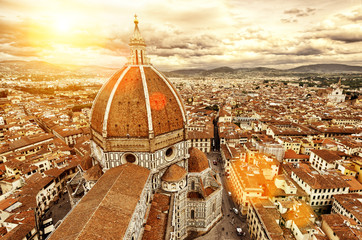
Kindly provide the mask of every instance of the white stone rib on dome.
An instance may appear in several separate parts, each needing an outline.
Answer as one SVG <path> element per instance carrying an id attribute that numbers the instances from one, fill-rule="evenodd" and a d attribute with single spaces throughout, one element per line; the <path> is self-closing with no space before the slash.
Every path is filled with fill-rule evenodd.
<path id="1" fill-rule="evenodd" d="M 145 98 L 148 122 L 149 132 L 151 135 L 153 132 L 152 114 L 151 111 L 150 102 L 148 89 L 145 75 L 143 66 L 141 65 L 139 66 L 141 75 L 144 92 Z"/>
<path id="2" fill-rule="evenodd" d="M 129 65 L 123 72 L 117 81 L 113 89 L 112 90 L 111 94 L 108 100 L 105 112 L 103 124 L 102 133 L 104 135 L 108 134 L 107 133 L 107 126 L 109 113 L 111 105 L 113 101 L 114 96 L 119 84 L 126 74 L 131 67 Z M 103 136 L 105 137 L 107 136 Z"/>

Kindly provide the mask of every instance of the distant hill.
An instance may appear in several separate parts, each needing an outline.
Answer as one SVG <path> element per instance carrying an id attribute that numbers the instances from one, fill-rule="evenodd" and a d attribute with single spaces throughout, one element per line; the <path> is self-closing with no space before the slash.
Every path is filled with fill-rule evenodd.
<path id="1" fill-rule="evenodd" d="M 362 66 L 353 66 L 341 64 L 316 64 L 314 65 L 307 65 L 285 70 L 264 67 L 246 68 L 232 68 L 225 66 L 212 69 L 183 69 L 167 72 L 165 74 L 170 77 L 191 76 L 219 76 L 225 74 L 229 74 L 236 75 L 246 73 L 251 73 L 255 72 L 267 74 L 281 74 L 297 72 L 295 73 L 335 73 L 362 72 Z M 0 62 L 0 72 L 13 72 L 34 74 L 38 73 L 49 74 L 47 73 L 58 74 L 64 74 L 73 73 L 78 74 L 99 75 L 108 76 L 115 72 L 117 68 L 111 68 L 99 66 L 90 66 L 92 65 L 85 66 L 81 65 L 53 64 L 42 61 L 19 61 L 4 61 Z"/>
<path id="2" fill-rule="evenodd" d="M 362 72 L 362 67 L 360 66 L 355 66 L 340 64 L 317 64 L 313 65 L 306 65 L 286 70 L 291 72 L 316 73 L 337 73 L 342 72 L 340 73 L 347 72 Z"/>
<path id="3" fill-rule="evenodd" d="M 256 67 L 254 68 L 239 68 L 236 70 L 245 71 L 255 71 L 262 72 L 277 71 L 284 71 L 282 70 L 273 68 L 261 67 Z"/>
<path id="4" fill-rule="evenodd" d="M 0 72 L 13 72 L 35 74 L 48 74 L 46 73 L 59 74 L 73 73 L 84 74 L 96 75 L 100 74 L 102 75 L 104 74 L 108 75 L 116 70 L 115 68 L 110 68 L 99 66 L 93 66 L 71 65 L 67 64 L 61 65 L 53 64 L 43 61 L 30 61 L 13 60 L 9 61 L 0 61 Z"/>
<path id="5" fill-rule="evenodd" d="M 207 70 L 201 69 L 181 69 L 179 70 L 171 71 L 168 73 L 173 74 L 189 75 L 190 75 L 202 73 L 203 72 Z"/>
<path id="6" fill-rule="evenodd" d="M 301 73 L 339 73 L 358 72 L 362 72 L 362 67 L 358 66 L 353 66 L 341 64 L 316 64 L 314 65 L 306 65 L 294 68 L 284 70 L 280 69 L 270 68 L 265 67 L 245 68 L 238 68 L 234 69 L 226 66 L 212 69 L 208 70 L 202 69 L 185 69 L 173 71 L 166 73 L 169 77 L 180 75 L 193 75 L 208 76 L 214 74 L 229 74 L 246 72 L 250 73 L 251 72 L 276 73 L 294 73 L 292 72 Z"/>
<path id="7" fill-rule="evenodd" d="M 182 75 L 186 76 L 189 75 L 193 75 L 208 76 L 214 74 L 231 74 L 239 72 L 262 72 L 279 71 L 283 71 L 276 69 L 263 67 L 249 68 L 232 68 L 225 66 L 221 67 L 207 70 L 205 69 L 183 69 L 167 72 L 166 75 L 170 77 L 178 76 Z"/>
<path id="8" fill-rule="evenodd" d="M 211 73 L 231 73 L 236 71 L 237 70 L 229 67 L 224 66 L 222 67 L 221 67 L 209 70 L 206 71 L 206 75 L 210 74 Z"/>
<path id="9" fill-rule="evenodd" d="M 13 60 L 11 61 L 4 61 L 0 62 L 0 71 L 3 72 L 46 72 L 53 73 L 58 72 L 64 70 L 64 69 L 58 66 L 42 61 L 23 61 Z"/>

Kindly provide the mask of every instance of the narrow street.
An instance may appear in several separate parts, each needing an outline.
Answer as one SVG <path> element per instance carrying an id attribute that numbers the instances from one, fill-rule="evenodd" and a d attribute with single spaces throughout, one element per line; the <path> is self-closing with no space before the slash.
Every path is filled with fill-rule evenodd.
<path id="1" fill-rule="evenodd" d="M 213 161 L 221 157 L 219 152 L 215 152 L 207 154 L 209 163 L 213 170 L 218 173 L 221 178 L 224 189 L 223 190 L 223 207 L 222 205 L 223 218 L 206 234 L 195 239 L 200 240 L 213 240 L 236 239 L 244 239 L 248 240 L 250 237 L 248 231 L 248 226 L 246 222 L 246 216 L 242 216 L 239 214 L 235 214 L 232 210 L 235 206 L 231 198 L 228 194 L 228 190 L 226 188 L 226 179 L 222 173 L 224 172 L 220 163 L 219 162 L 214 166 Z M 245 236 L 238 236 L 236 229 L 237 227 L 242 228 L 242 232 L 245 232 Z"/>

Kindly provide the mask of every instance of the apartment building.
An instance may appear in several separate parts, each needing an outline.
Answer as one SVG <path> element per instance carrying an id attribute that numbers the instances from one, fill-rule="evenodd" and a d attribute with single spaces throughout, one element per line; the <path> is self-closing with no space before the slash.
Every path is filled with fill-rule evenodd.
<path id="1" fill-rule="evenodd" d="M 312 207 L 312 208 L 318 212 L 328 211 L 328 208 L 331 207 L 334 195 L 341 194 L 345 194 L 349 193 L 350 185 L 337 173 L 332 173 L 320 174 L 312 170 L 308 165 L 304 164 L 290 164 L 290 163 L 283 167 L 285 170 L 291 177 L 308 195 L 307 201 Z"/>
<path id="2" fill-rule="evenodd" d="M 332 207 L 332 213 L 337 213 L 352 219 L 358 223 L 358 224 L 362 224 L 362 195 L 353 193 L 354 194 L 351 194 L 335 195 Z"/>
<path id="3" fill-rule="evenodd" d="M 277 240 L 285 239 L 283 235 L 283 231 L 280 225 L 280 216 L 276 206 L 268 199 L 257 198 L 253 198 L 251 201 L 251 205 L 247 213 L 247 220 L 249 227 L 249 232 L 252 239 L 259 240 L 263 240 L 268 239 L 266 240 L 279 239 Z"/>
<path id="4" fill-rule="evenodd" d="M 344 159 L 332 151 L 326 150 L 312 150 L 311 153 L 309 160 L 313 168 L 320 172 L 329 169 L 335 169 L 337 165 L 338 161 L 342 161 Z"/>

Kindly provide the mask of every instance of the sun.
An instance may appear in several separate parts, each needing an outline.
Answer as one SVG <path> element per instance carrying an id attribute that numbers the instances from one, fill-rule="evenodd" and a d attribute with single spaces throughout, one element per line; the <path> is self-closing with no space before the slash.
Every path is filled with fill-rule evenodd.
<path id="1" fill-rule="evenodd" d="M 66 33 L 70 31 L 71 29 L 72 23 L 70 19 L 66 17 L 59 17 L 55 19 L 54 24 L 55 30 L 60 33 Z"/>

